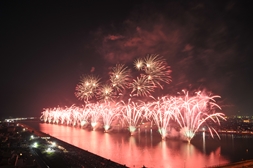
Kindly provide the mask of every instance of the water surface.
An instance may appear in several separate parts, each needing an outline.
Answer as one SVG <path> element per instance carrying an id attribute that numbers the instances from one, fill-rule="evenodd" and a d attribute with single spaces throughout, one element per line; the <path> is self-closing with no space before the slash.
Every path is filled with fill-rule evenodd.
<path id="1" fill-rule="evenodd" d="M 149 168 L 200 168 L 204 167 L 224 164 L 248 159 L 252 159 L 253 153 L 253 148 L 251 144 L 253 143 L 253 136 L 231 135 L 221 135 L 221 141 L 217 138 L 212 139 L 209 135 L 200 133 L 201 134 L 195 136 L 191 143 L 191 145 L 176 138 L 168 139 L 164 141 L 156 130 L 144 129 L 137 131 L 135 135 L 131 136 L 127 130 L 116 129 L 108 133 L 104 133 L 102 129 L 99 129 L 94 131 L 89 128 L 84 129 L 70 126 L 52 124 L 42 123 L 26 123 L 41 131 L 83 149 L 132 168 L 132 167 L 136 167 L 140 168 L 144 165 Z"/>

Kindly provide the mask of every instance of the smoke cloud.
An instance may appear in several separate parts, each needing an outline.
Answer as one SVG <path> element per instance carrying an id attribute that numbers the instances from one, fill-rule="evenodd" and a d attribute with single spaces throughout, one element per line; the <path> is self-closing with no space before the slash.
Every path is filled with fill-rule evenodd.
<path id="1" fill-rule="evenodd" d="M 130 14 L 128 18 L 124 20 L 120 26 L 111 25 L 103 31 L 99 29 L 99 38 L 100 44 L 96 43 L 99 54 L 108 62 L 113 64 L 120 63 L 131 63 L 138 57 L 143 57 L 149 54 L 161 54 L 172 68 L 172 84 L 167 88 L 171 90 L 183 88 L 198 89 L 203 87 L 221 94 L 228 92 L 228 86 L 231 81 L 235 80 L 235 75 L 242 71 L 234 66 L 241 62 L 247 60 L 246 56 L 240 43 L 242 26 L 237 26 L 238 18 L 232 17 L 239 12 L 234 7 L 238 4 L 225 1 L 221 3 L 214 4 L 207 1 L 198 1 L 189 3 L 165 2 L 159 5 L 148 3 L 139 6 Z M 241 49 L 239 55 L 239 48 Z"/>

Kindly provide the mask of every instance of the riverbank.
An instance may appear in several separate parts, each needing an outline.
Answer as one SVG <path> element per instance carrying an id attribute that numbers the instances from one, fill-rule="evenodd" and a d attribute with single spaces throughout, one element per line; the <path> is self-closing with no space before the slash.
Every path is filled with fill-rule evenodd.
<path id="1" fill-rule="evenodd" d="M 33 150 L 39 154 L 40 152 L 41 158 L 45 158 L 44 159 L 47 164 L 52 164 L 55 162 L 59 162 L 59 159 L 63 159 L 66 164 L 66 165 L 78 167 L 88 167 L 105 168 L 103 167 L 112 168 L 126 168 L 126 166 L 104 158 L 95 154 L 92 153 L 86 150 L 81 149 L 68 143 L 61 140 L 52 136 L 37 130 L 23 123 L 19 124 L 26 129 L 34 135 L 34 139 L 41 139 L 45 140 L 42 145 L 42 149 L 37 148 L 33 148 Z M 47 151 L 45 156 L 43 157 L 43 156 L 43 152 L 40 150 L 47 150 L 49 149 L 45 147 L 47 146 L 49 147 L 51 151 Z M 54 162 L 52 163 L 49 162 Z"/>
<path id="2" fill-rule="evenodd" d="M 231 163 L 223 165 L 219 165 L 211 167 L 207 167 L 210 168 L 253 168 L 253 159 L 251 160 L 247 160 L 234 163 Z"/>
<path id="3" fill-rule="evenodd" d="M 135 136 L 130 136 L 128 131 L 115 129 L 108 134 L 103 132 L 102 128 L 94 131 L 89 127 L 82 128 L 64 125 L 52 124 L 37 122 L 29 122 L 25 123 L 32 127 L 51 135 L 55 135 L 58 138 L 64 141 L 79 147 L 84 150 L 93 151 L 98 155 L 103 156 L 108 159 L 114 160 L 121 164 L 125 164 L 129 167 L 138 167 L 140 168 L 144 165 L 150 167 L 164 167 L 165 165 L 173 167 L 204 167 L 218 165 L 222 165 L 227 163 L 236 162 L 243 160 L 250 159 L 252 155 L 252 141 L 253 137 L 238 135 L 234 136 L 221 134 L 221 139 L 216 138 L 212 138 L 209 134 L 205 134 L 205 137 L 200 133 L 196 135 L 190 144 L 180 141 L 176 138 L 172 139 L 168 139 L 165 141 L 161 141 L 159 134 L 156 130 L 137 130 Z M 195 165 L 196 160 L 198 160 L 198 165 Z M 192 155 L 187 155 L 190 151 Z M 180 157 L 175 158 L 175 154 Z"/>

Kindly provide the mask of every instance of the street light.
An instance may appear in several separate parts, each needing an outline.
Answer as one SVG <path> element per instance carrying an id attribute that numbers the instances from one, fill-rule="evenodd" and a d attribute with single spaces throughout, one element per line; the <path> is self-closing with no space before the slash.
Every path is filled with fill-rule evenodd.
<path id="1" fill-rule="evenodd" d="M 37 148 L 38 147 L 38 143 L 36 141 L 33 145 L 33 147 Z"/>

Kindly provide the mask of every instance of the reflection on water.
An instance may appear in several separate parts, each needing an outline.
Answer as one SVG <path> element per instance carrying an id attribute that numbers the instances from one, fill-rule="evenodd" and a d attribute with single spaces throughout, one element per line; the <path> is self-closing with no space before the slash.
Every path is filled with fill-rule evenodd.
<path id="1" fill-rule="evenodd" d="M 130 136 L 129 132 L 116 130 L 109 133 L 105 133 L 101 130 L 94 131 L 87 129 L 83 129 L 61 125 L 59 125 L 40 123 L 40 130 L 57 138 L 103 157 L 125 165 L 129 167 L 141 167 L 144 165 L 148 167 L 173 168 L 177 167 L 188 168 L 194 167 L 196 168 L 227 163 L 230 161 L 221 154 L 221 148 L 217 145 L 212 145 L 214 149 L 207 149 L 207 139 L 201 136 L 193 143 L 194 145 L 174 139 L 163 141 L 157 131 L 144 130 L 138 132 L 134 135 Z"/>

